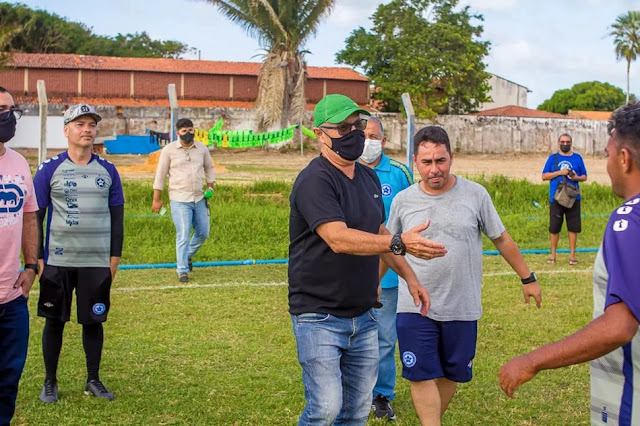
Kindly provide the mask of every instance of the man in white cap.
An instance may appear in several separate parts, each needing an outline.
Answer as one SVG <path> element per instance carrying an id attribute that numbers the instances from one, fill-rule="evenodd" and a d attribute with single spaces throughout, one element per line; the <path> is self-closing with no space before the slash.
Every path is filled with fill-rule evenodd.
<path id="1" fill-rule="evenodd" d="M 87 378 L 85 393 L 109 400 L 114 398 L 101 381 L 98 375 L 103 345 L 103 323 L 107 320 L 110 304 L 110 288 L 120 260 L 123 241 L 124 196 L 119 175 L 113 164 L 91 152 L 96 135 L 97 124 L 101 119 L 93 107 L 86 104 L 78 104 L 70 107 L 64 114 L 64 133 L 68 141 L 68 150 L 49 159 L 40 165 L 33 180 L 39 206 L 37 222 L 41 236 L 43 231 L 43 220 L 48 212 L 46 235 L 39 239 L 39 261 L 42 265 L 38 315 L 46 318 L 43 334 L 43 353 L 46 375 L 40 398 L 44 402 L 56 402 L 58 398 L 57 369 L 65 324 L 70 318 L 72 294 L 75 288 L 78 322 L 83 325 L 82 339 L 86 358 Z"/>

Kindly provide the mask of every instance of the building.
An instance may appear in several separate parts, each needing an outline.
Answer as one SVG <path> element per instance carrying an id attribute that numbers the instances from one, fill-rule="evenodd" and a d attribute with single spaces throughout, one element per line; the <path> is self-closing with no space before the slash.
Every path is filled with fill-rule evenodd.
<path id="1" fill-rule="evenodd" d="M 484 116 L 513 117 L 544 118 L 559 118 L 564 119 L 569 118 L 562 114 L 523 107 L 514 105 L 509 105 L 485 110 L 469 115 Z"/>
<path id="2" fill-rule="evenodd" d="M 488 83 L 491 88 L 490 92 L 488 94 L 493 101 L 485 103 L 480 106 L 479 111 L 487 110 L 510 105 L 513 105 L 527 108 L 527 94 L 531 91 L 527 88 L 519 84 L 503 78 L 492 73 Z"/>
<path id="3" fill-rule="evenodd" d="M 34 103 L 37 98 L 36 81 L 44 79 L 50 103 L 71 104 L 79 98 L 97 105 L 148 106 L 163 106 L 165 101 L 168 106 L 168 85 L 174 83 L 181 106 L 204 107 L 230 107 L 251 108 L 257 97 L 257 80 L 261 64 L 252 62 L 226 62 L 189 60 L 165 58 L 135 58 L 92 56 L 72 54 L 38 54 L 14 53 L 8 69 L 0 70 L 0 80 L 3 86 L 18 97 L 21 103 Z M 369 100 L 369 82 L 366 77 L 350 69 L 341 67 L 307 67 L 306 94 L 307 102 L 312 106 L 329 93 L 341 93 L 348 96 L 361 105 L 366 105 Z"/>
<path id="4" fill-rule="evenodd" d="M 569 110 L 567 114 L 569 118 L 579 119 L 594 120 L 610 120 L 612 113 L 611 111 L 587 111 L 573 110 Z"/>

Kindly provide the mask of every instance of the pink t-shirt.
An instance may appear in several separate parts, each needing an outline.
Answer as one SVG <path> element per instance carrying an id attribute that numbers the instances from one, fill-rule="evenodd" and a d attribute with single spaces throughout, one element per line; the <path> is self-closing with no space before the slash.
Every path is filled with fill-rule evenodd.
<path id="1" fill-rule="evenodd" d="M 6 147 L 6 151 L 0 158 L 0 300 L 0 304 L 8 303 L 21 295 L 21 289 L 13 287 L 17 280 L 20 273 L 23 223 L 23 212 L 34 212 L 38 210 L 30 169 L 26 159 L 18 153 Z"/>

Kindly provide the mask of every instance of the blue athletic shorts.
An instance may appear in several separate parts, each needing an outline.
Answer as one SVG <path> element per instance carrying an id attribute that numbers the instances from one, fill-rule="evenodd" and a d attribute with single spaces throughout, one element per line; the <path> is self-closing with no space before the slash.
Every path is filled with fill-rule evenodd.
<path id="1" fill-rule="evenodd" d="M 418 314 L 410 313 L 398 313 L 396 323 L 400 354 L 403 365 L 402 376 L 406 379 L 412 381 L 421 381 L 444 377 L 452 381 L 462 383 L 471 381 L 472 375 L 472 362 L 475 356 L 477 336 L 477 321 L 436 321 Z"/>

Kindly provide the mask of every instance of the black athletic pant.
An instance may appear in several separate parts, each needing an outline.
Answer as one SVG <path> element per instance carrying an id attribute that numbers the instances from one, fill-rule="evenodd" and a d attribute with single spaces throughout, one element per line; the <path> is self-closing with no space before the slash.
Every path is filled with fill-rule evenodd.
<path id="1" fill-rule="evenodd" d="M 43 350 L 43 355 L 47 380 L 57 381 L 57 368 L 62 345 L 63 334 L 65 322 L 54 319 L 47 318 L 44 326 L 42 342 Z M 87 381 L 99 379 L 99 370 L 104 337 L 102 323 L 95 323 L 97 324 L 83 325 L 83 330 L 82 337 L 86 360 L 87 370 Z"/>

